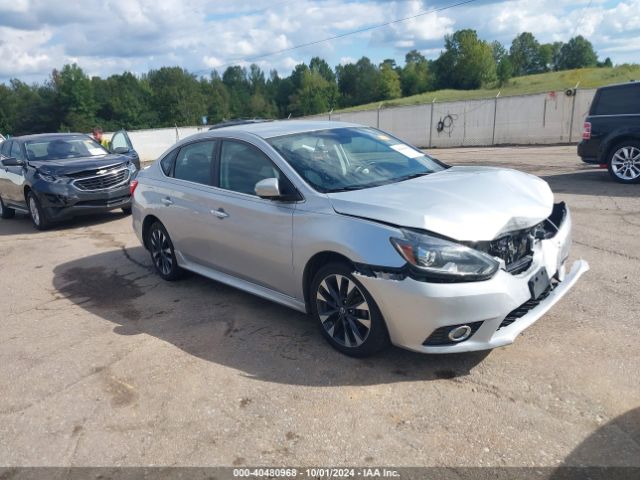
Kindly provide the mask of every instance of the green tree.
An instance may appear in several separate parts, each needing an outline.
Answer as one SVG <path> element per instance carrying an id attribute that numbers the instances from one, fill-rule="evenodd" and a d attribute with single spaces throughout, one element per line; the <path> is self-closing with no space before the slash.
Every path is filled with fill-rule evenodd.
<path id="1" fill-rule="evenodd" d="M 201 90 L 205 98 L 206 106 L 206 113 L 209 124 L 217 123 L 229 118 L 231 116 L 230 105 L 230 98 L 229 91 L 217 72 L 215 71 L 211 73 L 209 80 L 205 78 L 200 79 Z"/>
<path id="2" fill-rule="evenodd" d="M 453 34 L 445 36 L 445 50 L 439 57 L 434 64 L 436 71 L 437 83 L 440 88 L 475 89 L 480 87 L 484 84 L 492 82 L 496 80 L 496 66 L 491 46 L 485 41 L 478 39 L 476 30 L 466 29 L 457 31 Z"/>
<path id="3" fill-rule="evenodd" d="M 309 69 L 317 72 L 326 80 L 331 83 L 336 83 L 336 76 L 334 72 L 325 60 L 318 57 L 313 57 L 310 61 L 309 65 Z"/>
<path id="4" fill-rule="evenodd" d="M 558 69 L 563 70 L 590 67 L 594 67 L 597 66 L 598 59 L 591 43 L 582 36 L 579 35 L 569 40 L 560 50 L 558 62 Z"/>
<path id="5" fill-rule="evenodd" d="M 95 123 L 96 106 L 92 84 L 90 79 L 77 64 L 63 66 L 61 71 L 54 70 L 51 79 L 51 84 L 55 92 L 56 102 L 60 123 L 58 128 L 62 130 L 83 131 L 89 131 Z"/>
<path id="6" fill-rule="evenodd" d="M 556 67 L 559 56 L 560 51 L 563 43 L 558 41 L 558 42 L 549 43 L 540 45 L 540 50 L 539 48 L 541 62 L 545 71 L 553 71 L 558 69 Z"/>
<path id="7" fill-rule="evenodd" d="M 406 96 L 414 95 L 428 91 L 432 86 L 432 80 L 429 68 L 429 62 L 421 53 L 416 50 L 412 50 L 405 55 L 405 64 L 400 73 L 402 94 Z"/>
<path id="8" fill-rule="evenodd" d="M 330 111 L 334 106 L 334 100 L 337 96 L 337 88 L 336 84 L 325 79 L 318 71 L 306 69 L 302 71 L 300 81 L 300 86 L 291 97 L 290 109 L 295 116 L 308 115 Z"/>
<path id="9" fill-rule="evenodd" d="M 131 129 L 149 128 L 157 124 L 158 119 L 151 107 L 152 89 L 147 81 L 139 79 L 131 72 L 125 72 L 119 75 L 113 75 L 104 80 L 94 77 L 92 81 L 96 101 L 98 105 L 97 121 L 104 129 L 115 130 L 120 128 Z"/>
<path id="10" fill-rule="evenodd" d="M 490 43 L 490 44 L 492 50 L 493 58 L 498 65 L 504 57 L 508 56 L 508 52 L 504 46 L 498 41 L 494 41 Z"/>
<path id="11" fill-rule="evenodd" d="M 598 62 L 598 67 L 611 68 L 613 67 L 613 64 L 610 58 L 609 57 L 605 57 L 607 58 L 602 62 Z"/>
<path id="12" fill-rule="evenodd" d="M 151 106 L 157 113 L 159 126 L 186 125 L 195 125 L 200 123 L 201 116 L 206 114 L 206 102 L 198 81 L 194 75 L 179 67 L 163 67 L 158 70 L 149 71 L 147 78 L 152 91 Z"/>
<path id="13" fill-rule="evenodd" d="M 251 84 L 247 77 L 247 70 L 239 66 L 229 66 L 222 75 L 222 80 L 229 92 L 229 96 L 230 112 L 232 117 L 245 117 L 250 115 L 249 103 L 251 96 Z"/>
<path id="14" fill-rule="evenodd" d="M 545 70 L 544 61 L 541 55 L 539 42 L 535 38 L 531 32 L 523 32 L 513 39 L 510 49 L 510 60 L 513 67 L 514 76 L 519 76 L 543 72 Z"/>
<path id="15" fill-rule="evenodd" d="M 378 96 L 380 100 L 384 100 L 398 98 L 402 96 L 400 77 L 390 62 L 383 62 L 380 66 L 380 77 L 378 89 Z"/>
<path id="16" fill-rule="evenodd" d="M 513 68 L 509 56 L 505 56 L 498 62 L 496 70 L 498 82 L 500 86 L 504 86 L 513 75 Z"/>

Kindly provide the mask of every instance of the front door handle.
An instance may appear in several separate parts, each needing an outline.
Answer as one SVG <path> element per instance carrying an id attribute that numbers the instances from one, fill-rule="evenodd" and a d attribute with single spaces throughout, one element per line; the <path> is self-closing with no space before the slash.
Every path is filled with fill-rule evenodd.
<path id="1" fill-rule="evenodd" d="M 174 204 L 174 202 L 168 197 L 164 197 L 166 198 L 162 198 L 161 202 L 166 206 L 170 206 Z"/>
<path id="2" fill-rule="evenodd" d="M 222 219 L 226 218 L 230 215 L 223 210 L 225 209 L 220 208 L 216 210 L 211 210 L 211 213 L 217 217 L 217 218 Z"/>

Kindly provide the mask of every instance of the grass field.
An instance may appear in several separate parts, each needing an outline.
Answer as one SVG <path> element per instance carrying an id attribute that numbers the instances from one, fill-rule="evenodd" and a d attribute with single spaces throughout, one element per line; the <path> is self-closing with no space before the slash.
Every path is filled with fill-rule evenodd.
<path id="1" fill-rule="evenodd" d="M 491 98 L 495 97 L 499 91 L 501 96 L 510 96 L 571 89 L 579 82 L 579 88 L 593 88 L 608 84 L 626 82 L 630 80 L 640 80 L 640 65 L 625 65 L 611 68 L 588 68 L 546 73 L 513 78 L 505 86 L 487 89 L 467 90 L 440 90 L 387 101 L 361 105 L 345 109 L 340 111 L 353 111 L 377 109 L 382 103 L 382 107 L 401 106 L 429 103 L 435 98 L 437 102 Z"/>

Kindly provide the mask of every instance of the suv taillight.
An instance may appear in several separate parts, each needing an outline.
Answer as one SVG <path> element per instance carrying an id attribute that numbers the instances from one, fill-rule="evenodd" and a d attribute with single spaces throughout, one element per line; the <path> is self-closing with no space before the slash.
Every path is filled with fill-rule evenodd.
<path id="1" fill-rule="evenodd" d="M 138 185 L 138 180 L 132 180 L 130 183 L 129 187 L 130 191 L 130 194 L 133 196 L 135 190 Z"/>
<path id="2" fill-rule="evenodd" d="M 589 122 L 584 122 L 582 137 L 582 139 L 587 140 L 589 140 L 591 136 L 591 123 Z"/>

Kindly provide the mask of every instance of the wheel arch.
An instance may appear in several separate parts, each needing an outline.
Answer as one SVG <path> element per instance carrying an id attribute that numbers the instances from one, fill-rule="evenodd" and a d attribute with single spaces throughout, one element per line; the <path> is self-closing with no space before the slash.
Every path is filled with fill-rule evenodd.
<path id="1" fill-rule="evenodd" d="M 610 160 L 610 158 L 616 148 L 625 142 L 631 141 L 636 142 L 640 142 L 640 134 L 629 133 L 625 133 L 611 138 L 607 140 L 604 152 L 604 159 L 607 164 Z"/>
<path id="2" fill-rule="evenodd" d="M 149 214 L 144 219 L 142 225 L 142 237 L 143 245 L 148 251 L 149 247 L 147 241 L 148 233 L 150 228 L 153 224 L 157 222 L 163 224 L 155 215 Z"/>
<path id="3" fill-rule="evenodd" d="M 331 262 L 342 263 L 346 264 L 351 268 L 355 269 L 354 262 L 344 255 L 333 251 L 322 251 L 312 256 L 307 262 L 303 271 L 303 277 L 302 281 L 303 285 L 303 292 L 306 310 L 308 314 L 310 311 L 310 303 L 309 303 L 311 283 L 317 271 L 323 266 Z"/>

